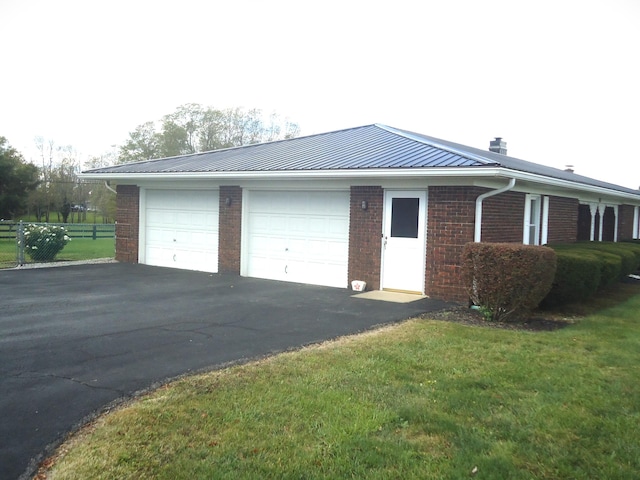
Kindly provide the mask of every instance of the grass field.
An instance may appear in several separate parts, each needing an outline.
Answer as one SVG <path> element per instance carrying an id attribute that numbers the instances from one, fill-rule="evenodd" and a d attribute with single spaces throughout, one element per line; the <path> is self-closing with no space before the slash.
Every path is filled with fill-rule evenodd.
<path id="1" fill-rule="evenodd" d="M 77 238 L 71 240 L 56 257 L 54 261 L 84 260 L 100 258 L 113 258 L 115 254 L 115 239 L 111 238 L 94 240 L 88 239 Z M 10 268 L 16 266 L 16 260 L 17 250 L 15 240 L 9 239 L 0 239 L 0 268 Z M 24 259 L 28 263 L 33 263 L 27 254 Z"/>
<path id="2" fill-rule="evenodd" d="M 600 310 L 600 304 L 591 304 L 591 314 L 558 331 L 534 332 L 472 326 L 424 318 L 253 363 L 184 379 L 166 386 L 102 418 L 62 447 L 53 469 L 54 479 L 92 478 L 97 479 L 289 478 L 320 479 L 362 478 L 373 479 L 563 479 L 637 479 L 640 471 L 640 320 L 640 285 L 622 285 L 610 295 L 620 304 Z"/>
<path id="3" fill-rule="evenodd" d="M 99 258 L 113 258 L 115 255 L 115 238 L 108 238 L 106 239 L 72 239 L 57 256 L 56 261 L 84 260 Z"/>

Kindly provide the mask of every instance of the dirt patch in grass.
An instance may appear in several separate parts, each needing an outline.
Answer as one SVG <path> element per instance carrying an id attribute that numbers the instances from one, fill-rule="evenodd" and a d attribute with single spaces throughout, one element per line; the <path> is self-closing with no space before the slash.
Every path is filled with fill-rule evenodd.
<path id="1" fill-rule="evenodd" d="M 463 306 L 459 306 L 445 310 L 424 314 L 421 318 L 440 320 L 476 326 L 489 327 L 514 330 L 545 331 L 552 331 L 564 328 L 575 323 L 580 318 L 576 316 L 566 316 L 560 313 L 554 312 L 535 312 L 529 317 L 517 321 L 509 322 L 495 322 L 485 320 L 481 313 L 477 311 Z"/>
<path id="2" fill-rule="evenodd" d="M 599 310 L 613 306 L 626 300 L 632 296 L 638 294 L 640 287 L 640 271 L 634 275 L 626 277 L 619 283 L 602 292 L 587 301 L 576 304 L 567 305 L 555 310 L 535 310 L 528 317 L 510 322 L 494 322 L 485 320 L 479 311 L 463 306 L 459 306 L 436 312 L 432 312 L 422 315 L 421 318 L 440 320 L 470 325 L 515 330 L 542 331 L 554 331 L 576 323 L 582 318 Z"/>

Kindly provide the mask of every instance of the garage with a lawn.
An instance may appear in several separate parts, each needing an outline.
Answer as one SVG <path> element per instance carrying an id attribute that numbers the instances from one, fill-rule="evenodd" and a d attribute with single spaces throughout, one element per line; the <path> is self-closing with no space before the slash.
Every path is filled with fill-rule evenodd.
<path id="1" fill-rule="evenodd" d="M 483 150 L 382 125 L 376 124 L 303 137 L 100 168 L 82 173 L 83 178 L 117 183 L 116 260 L 345 288 L 357 279 L 366 283 L 366 290 L 397 290 L 452 301 L 469 301 L 461 280 L 460 254 L 466 242 L 504 242 L 538 245 L 576 242 L 588 233 L 591 240 L 608 240 L 600 234 L 610 222 L 613 242 L 640 238 L 640 191 L 585 177 L 574 172 L 536 164 L 493 151 Z M 610 212 L 605 226 L 596 212 Z M 590 215 L 579 214 L 588 204 Z"/>

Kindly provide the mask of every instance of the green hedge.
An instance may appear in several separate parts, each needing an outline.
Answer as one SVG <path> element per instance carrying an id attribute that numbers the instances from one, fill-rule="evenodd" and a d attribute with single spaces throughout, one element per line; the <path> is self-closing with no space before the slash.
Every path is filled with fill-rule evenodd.
<path id="1" fill-rule="evenodd" d="M 637 272 L 640 267 L 640 243 L 630 242 L 579 242 L 572 244 L 549 245 L 556 251 L 558 266 L 551 290 L 542 303 L 542 307 L 550 307 L 584 300 L 588 298 L 600 289 L 613 285 L 631 273 Z"/>
<path id="2" fill-rule="evenodd" d="M 486 318 L 497 321 L 524 316 L 543 300 L 551 288 L 556 268 L 556 255 L 552 248 L 505 243 L 469 243 L 464 246 L 461 263 L 464 285 L 472 301 L 480 308 Z"/>
<path id="3" fill-rule="evenodd" d="M 556 251 L 557 259 L 557 267 L 551 290 L 541 303 L 542 307 L 547 308 L 583 300 L 594 294 L 598 289 L 601 283 L 602 263 L 596 255 L 580 253 L 581 252 Z"/>

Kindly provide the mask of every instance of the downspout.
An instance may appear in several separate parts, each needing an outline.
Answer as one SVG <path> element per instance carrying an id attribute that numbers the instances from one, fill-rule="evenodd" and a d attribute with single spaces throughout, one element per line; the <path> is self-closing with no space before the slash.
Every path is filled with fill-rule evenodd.
<path id="1" fill-rule="evenodd" d="M 104 182 L 105 187 L 110 191 L 115 194 L 118 192 L 109 185 L 109 181 L 108 180 Z"/>
<path id="2" fill-rule="evenodd" d="M 487 192 L 478 196 L 476 200 L 475 217 L 474 243 L 481 242 L 482 218 L 482 208 L 484 199 L 493 196 L 506 192 L 514 188 L 516 182 L 516 178 L 511 178 L 506 186 L 498 189 Z"/>

